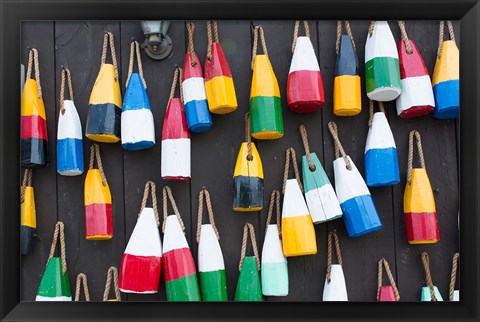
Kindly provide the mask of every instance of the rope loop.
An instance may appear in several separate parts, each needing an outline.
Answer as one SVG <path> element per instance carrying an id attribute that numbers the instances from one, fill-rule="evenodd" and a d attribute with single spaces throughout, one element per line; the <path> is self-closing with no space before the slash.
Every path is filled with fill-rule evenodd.
<path id="1" fill-rule="evenodd" d="M 352 168 L 350 161 L 347 156 L 339 139 L 338 134 L 338 130 L 337 126 L 335 122 L 332 121 L 328 123 L 329 130 L 332 136 L 334 141 L 335 151 L 335 156 L 337 160 L 340 156 L 340 154 L 341 154 L 343 158 L 346 165 L 347 170 L 351 172 Z"/>
<path id="2" fill-rule="evenodd" d="M 77 276 L 76 281 L 76 285 L 74 301 L 77 302 L 80 300 L 80 294 L 82 283 L 83 281 L 83 290 L 85 298 L 85 301 L 90 301 L 90 296 L 88 287 L 87 278 L 86 274 L 80 272 Z"/>
<path id="3" fill-rule="evenodd" d="M 195 25 L 193 21 L 189 21 L 187 24 L 188 42 L 188 50 L 190 55 L 191 61 L 191 66 L 194 67 L 197 65 L 196 58 L 195 60 L 194 41 L 193 39 L 195 30 Z"/>
<path id="4" fill-rule="evenodd" d="M 459 253 L 455 253 L 453 256 L 452 261 L 452 267 L 450 283 L 449 288 L 449 301 L 453 301 L 454 299 L 454 293 L 455 285 L 457 274 L 458 265 Z"/>
<path id="5" fill-rule="evenodd" d="M 379 300 L 381 285 L 382 287 L 383 277 L 383 267 L 384 267 L 391 285 L 394 291 L 396 301 L 400 301 L 400 296 L 396 285 L 395 280 L 392 274 L 388 263 L 386 259 L 384 258 L 383 258 L 379 260 L 378 265 L 378 281 L 377 286 L 378 284 L 377 291 L 377 301 Z"/>
<path id="6" fill-rule="evenodd" d="M 156 186 L 154 182 L 152 181 L 147 181 L 145 185 L 144 192 L 141 204 L 141 208 L 139 213 L 138 216 L 140 216 L 140 215 L 146 206 L 147 201 L 149 193 L 150 192 L 151 192 L 152 202 L 152 206 L 154 213 L 156 224 L 158 228 L 160 224 L 159 214 L 157 205 Z"/>
<path id="7" fill-rule="evenodd" d="M 31 187 L 32 185 L 32 178 L 33 170 L 29 168 L 30 169 L 25 169 L 24 173 L 23 180 L 21 188 L 21 203 L 23 203 L 24 202 L 24 198 L 26 187 Z"/>
<path id="8" fill-rule="evenodd" d="M 248 111 L 245 115 L 245 140 L 247 143 L 247 161 L 252 161 L 253 159 L 252 149 L 251 134 L 251 125 L 250 114 Z"/>
<path id="9" fill-rule="evenodd" d="M 170 91 L 169 98 L 168 102 L 170 102 L 173 97 L 174 97 L 175 91 L 177 84 L 178 83 L 180 95 L 180 99 L 183 105 L 184 101 L 183 96 L 183 91 L 182 84 L 181 84 L 183 76 L 183 72 L 182 68 L 176 66 L 174 74 Z"/>
<path id="10" fill-rule="evenodd" d="M 114 43 L 114 38 L 113 33 L 109 32 L 105 32 L 104 37 L 102 51 L 101 61 L 101 65 L 105 64 L 106 63 L 106 59 L 108 46 L 110 47 L 111 53 L 112 63 L 114 67 L 115 82 L 116 80 L 117 82 L 119 78 L 118 69 L 116 55 Z"/>
<path id="11" fill-rule="evenodd" d="M 444 21 L 440 21 L 439 24 L 439 43 L 437 51 L 437 56 L 440 56 L 444 40 Z M 451 21 L 447 21 L 447 26 L 449 34 L 451 41 L 452 39 L 456 45 L 455 35 L 454 34 L 453 26 Z"/>
<path id="12" fill-rule="evenodd" d="M 69 69 L 66 69 L 62 67 L 61 78 L 60 99 L 60 110 L 62 115 L 66 114 L 65 113 L 64 103 L 65 97 L 65 83 L 67 83 L 69 94 L 70 100 L 72 101 L 74 100 L 71 73 Z"/>
<path id="13" fill-rule="evenodd" d="M 203 201 L 205 197 L 205 199 L 210 223 L 213 229 L 217 239 L 218 241 L 220 238 L 219 233 L 217 228 L 215 224 L 214 217 L 213 209 L 211 204 L 211 200 L 209 192 L 204 188 L 201 189 L 199 193 L 198 202 L 199 203 L 198 210 L 197 223 L 196 240 L 198 244 L 200 241 L 201 230 L 203 213 Z"/>
<path id="14" fill-rule="evenodd" d="M 435 295 L 433 283 L 430 270 L 429 258 L 428 253 L 424 252 L 422 252 L 421 257 L 422 257 L 422 261 L 424 268 L 426 276 L 426 283 L 430 290 L 431 297 L 431 301 L 437 301 L 437 299 Z"/>
<path id="15" fill-rule="evenodd" d="M 288 178 L 289 172 L 290 159 L 292 161 L 295 177 L 299 186 L 300 189 L 303 193 L 303 186 L 301 182 L 297 163 L 295 150 L 291 147 L 286 149 L 286 157 L 284 169 L 283 185 L 282 192 L 285 193 L 286 183 Z"/>
<path id="16" fill-rule="evenodd" d="M 398 23 L 401 33 L 401 38 L 402 40 L 405 44 L 407 54 L 409 54 L 409 55 L 413 53 L 413 51 L 411 47 L 410 41 L 407 34 L 405 26 L 405 21 L 398 21 Z"/>
<path id="17" fill-rule="evenodd" d="M 143 84 L 145 90 L 147 89 L 147 85 L 145 79 L 144 79 L 142 63 L 140 51 L 140 44 L 135 40 L 131 42 L 130 47 L 130 52 L 129 65 L 127 78 L 125 87 L 126 86 L 127 88 L 132 74 L 133 72 L 134 60 L 135 55 L 137 59 L 138 68 L 138 71 Z"/>
<path id="18" fill-rule="evenodd" d="M 296 20 L 298 21 L 295 21 L 293 38 L 292 45 L 292 54 L 295 50 L 296 44 L 299 32 L 300 21 Z M 308 21 L 304 20 L 303 23 L 306 37 L 310 38 L 310 32 L 309 28 Z"/>
<path id="19" fill-rule="evenodd" d="M 279 235 L 281 238 L 281 218 L 280 197 L 280 193 L 277 189 L 273 190 L 271 194 L 269 207 L 266 222 L 266 227 L 265 234 L 267 231 L 268 227 L 270 224 L 272 218 L 274 207 L 275 204 L 276 219 L 276 223 Z"/>
<path id="20" fill-rule="evenodd" d="M 37 85 L 37 89 L 38 99 L 42 98 L 42 91 L 40 79 L 39 61 L 38 56 L 38 50 L 35 48 L 30 48 L 29 51 L 27 70 L 26 77 L 27 75 L 27 79 L 31 79 L 32 68 L 32 64 L 34 70 L 35 78 Z"/>
<path id="21" fill-rule="evenodd" d="M 327 256 L 327 273 L 326 277 L 329 284 L 331 281 L 331 276 L 332 258 L 332 254 L 333 250 L 332 245 L 332 238 L 334 241 L 337 260 L 339 265 L 343 267 L 343 261 L 340 248 L 338 236 L 335 230 L 334 231 L 330 231 L 328 235 Z"/>
<path id="22" fill-rule="evenodd" d="M 337 21 L 337 27 L 336 34 L 337 32 L 336 39 L 336 44 L 335 48 L 337 56 L 339 54 L 340 46 L 340 42 L 342 34 L 342 21 Z M 343 21 L 344 23 L 347 34 L 351 40 L 354 51 L 356 52 L 356 48 L 353 36 L 349 22 L 350 21 Z"/>
<path id="23" fill-rule="evenodd" d="M 52 242 L 49 254 L 46 265 L 48 265 L 49 262 L 51 258 L 53 258 L 58 239 L 60 239 L 60 250 L 62 265 L 62 274 L 65 274 L 67 270 L 66 253 L 65 245 L 64 230 L 64 226 L 63 222 L 59 221 L 58 221 L 55 226 Z"/>
<path id="24" fill-rule="evenodd" d="M 100 147 L 97 143 L 93 143 L 90 148 L 90 153 L 89 170 L 93 169 L 95 159 L 97 162 L 98 168 L 102 179 L 102 183 L 105 187 L 108 183 L 104 171 L 101 158 L 100 151 Z"/>
<path id="25" fill-rule="evenodd" d="M 207 38 L 208 42 L 207 49 L 207 54 L 206 56 L 209 62 L 212 60 L 212 48 L 213 42 L 219 43 L 218 27 L 217 22 L 216 20 L 208 20 L 207 23 Z M 213 40 L 212 33 L 212 26 L 213 24 L 213 30 L 214 38 Z"/>
<path id="26" fill-rule="evenodd" d="M 170 187 L 166 185 L 163 189 L 163 215 L 164 219 L 162 227 L 162 232 L 165 233 L 165 230 L 168 213 L 168 201 L 170 201 L 170 203 L 175 214 L 178 220 L 183 232 L 185 232 L 185 226 L 181 217 L 175 201 Z"/>
<path id="27" fill-rule="evenodd" d="M 302 140 L 303 145 L 305 150 L 306 157 L 308 162 L 310 171 L 314 172 L 316 169 L 315 164 L 314 166 L 313 161 L 310 154 L 310 149 L 308 141 L 308 136 L 306 128 L 303 124 L 300 127 L 300 132 Z"/>
<path id="28" fill-rule="evenodd" d="M 374 102 L 373 100 L 369 100 L 369 118 L 368 123 L 369 127 L 371 127 L 373 122 L 374 110 Z M 385 109 L 383 103 L 384 102 L 378 101 L 378 105 L 379 111 L 385 114 Z"/>
<path id="29" fill-rule="evenodd" d="M 256 54 L 257 56 L 258 38 L 260 37 L 262 47 L 264 55 L 268 56 L 268 52 L 265 39 L 264 32 L 263 28 L 260 26 L 255 26 L 253 31 L 254 35 L 252 54 L 251 68 L 253 71 L 254 65 L 254 61 Z"/>
<path id="30" fill-rule="evenodd" d="M 110 292 L 110 288 L 113 281 L 115 296 L 114 301 L 118 301 L 117 302 L 121 301 L 121 297 L 119 288 L 118 283 L 118 272 L 117 268 L 112 266 L 108 269 L 107 273 L 107 277 L 105 285 L 105 289 L 103 295 L 103 301 L 109 301 L 108 298 Z"/>
<path id="31" fill-rule="evenodd" d="M 241 257 L 238 268 L 240 272 L 241 271 L 243 264 L 244 259 L 246 255 L 247 238 L 248 236 L 247 234 L 249 230 L 249 232 L 253 250 L 256 261 L 257 266 L 257 270 L 260 271 L 260 263 L 258 251 L 256 241 L 254 229 L 253 225 L 249 223 L 245 223 L 244 227 L 241 252 Z"/>
<path id="32" fill-rule="evenodd" d="M 421 165 L 421 169 L 422 168 L 426 169 L 423 151 L 420 133 L 416 130 L 412 130 L 409 134 L 409 144 L 408 161 L 407 178 L 407 182 L 410 186 L 411 182 L 412 173 L 413 161 L 413 142 L 415 136 L 415 138 L 417 143 L 417 147 L 419 155 Z"/>

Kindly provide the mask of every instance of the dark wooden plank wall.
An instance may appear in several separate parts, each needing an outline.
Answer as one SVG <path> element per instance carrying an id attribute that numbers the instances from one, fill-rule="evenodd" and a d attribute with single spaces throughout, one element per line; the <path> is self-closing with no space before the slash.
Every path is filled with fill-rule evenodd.
<path id="1" fill-rule="evenodd" d="M 311 35 L 324 79 L 326 103 L 322 111 L 307 115 L 296 114 L 287 109 L 285 91 L 291 56 L 293 21 L 219 21 L 220 40 L 233 73 L 239 107 L 234 114 L 212 116 L 214 125 L 209 133 L 192 135 L 192 180 L 187 183 L 165 182 L 160 178 L 161 128 L 175 65 L 182 66 L 187 39 L 185 21 L 172 21 L 169 33 L 174 43 L 173 57 L 161 62 L 153 61 L 142 53 L 144 72 L 155 121 L 157 145 L 152 149 L 140 152 L 123 151 L 120 144 L 101 144 L 102 160 L 113 197 L 114 237 L 111 241 L 87 242 L 84 237 L 83 192 L 84 175 L 77 177 L 63 177 L 56 174 L 55 142 L 61 66 L 71 68 L 75 100 L 84 128 L 87 116 L 89 95 L 99 69 L 103 35 L 105 31 L 113 31 L 124 93 L 128 67 L 129 45 L 134 38 L 141 42 L 143 37 L 139 23 L 135 21 L 88 22 L 79 21 L 63 22 L 23 22 L 22 27 L 22 63 L 27 64 L 28 46 L 39 49 L 41 80 L 47 112 L 49 143 L 51 162 L 49 168 L 34 171 L 39 241 L 33 254 L 22 258 L 22 300 L 33 301 L 48 254 L 55 222 L 62 219 L 66 227 L 67 262 L 73 291 L 76 274 L 87 273 L 92 300 L 101 301 L 108 266 L 117 266 L 136 221 L 145 182 L 152 179 L 157 185 L 157 196 L 161 206 L 161 188 L 167 184 L 171 186 L 186 227 L 186 236 L 196 260 L 197 244 L 195 240 L 199 190 L 204 187 L 210 191 L 226 267 L 229 298 L 233 299 L 237 278 L 243 224 L 248 221 L 254 225 L 260 252 L 263 243 L 266 211 L 248 214 L 236 213 L 230 209 L 233 169 L 240 144 L 244 137 L 243 116 L 248 109 L 251 75 L 252 25 L 263 25 L 270 58 L 280 86 L 284 110 L 285 137 L 275 141 L 256 141 L 263 162 L 265 175 L 265 209 L 272 189 L 281 189 L 286 148 L 292 147 L 296 150 L 298 164 L 304 152 L 298 129 L 301 123 L 308 128 L 311 150 L 317 152 L 332 183 L 334 154 L 333 143 L 326 124 L 333 119 L 338 124 L 340 141 L 363 175 L 363 156 L 368 125 L 368 102 L 362 82 L 363 112 L 355 117 L 339 118 L 332 114 L 333 80 L 336 56 L 335 47 L 336 21 L 310 22 Z M 429 252 L 434 283 L 438 286 L 443 297 L 447 299 L 452 256 L 458 249 L 457 213 L 458 209 L 458 122 L 437 120 L 430 116 L 405 120 L 397 117 L 394 101 L 386 104 L 388 118 L 396 140 L 402 181 L 393 188 L 375 188 L 370 189 L 385 227 L 381 231 L 354 239 L 348 238 L 342 220 L 316 226 L 318 253 L 313 256 L 289 258 L 290 292 L 287 297 L 265 299 L 271 301 L 321 301 L 326 270 L 327 232 L 335 228 L 339 232 L 349 297 L 353 301 L 374 301 L 376 292 L 377 260 L 386 257 L 396 278 L 403 301 L 418 301 L 425 278 L 420 258 L 421 251 Z M 419 130 L 422 136 L 427 167 L 435 196 L 442 240 L 435 245 L 412 246 L 407 243 L 403 217 L 403 192 L 405 185 L 409 132 L 412 128 Z M 435 61 L 438 37 L 438 21 L 407 21 L 407 32 L 420 49 L 431 76 Z M 364 47 L 369 21 L 351 21 L 360 62 L 364 61 Z M 205 60 L 207 41 L 205 21 L 196 21 L 195 50 L 201 62 Z M 157 295 L 122 295 L 122 300 L 135 301 L 166 300 L 163 281 Z M 396 40 L 400 39 L 398 24 L 391 20 L 390 26 Z M 85 162 L 87 166 L 90 142 L 84 138 Z M 459 44 L 459 22 L 454 22 L 455 33 Z"/>

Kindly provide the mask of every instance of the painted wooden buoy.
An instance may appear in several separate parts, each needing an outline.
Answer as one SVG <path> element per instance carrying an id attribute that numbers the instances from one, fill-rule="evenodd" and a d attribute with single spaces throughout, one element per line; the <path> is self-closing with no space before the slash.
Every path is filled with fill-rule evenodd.
<path id="1" fill-rule="evenodd" d="M 342 21 L 337 21 L 337 28 L 336 51 L 337 56 L 334 81 L 333 106 L 333 113 L 337 116 L 354 116 L 361 112 L 362 105 L 361 94 L 361 78 L 358 71 L 359 65 L 354 41 L 350 26 L 349 21 L 343 21 L 348 35 L 342 35 Z"/>
<path id="2" fill-rule="evenodd" d="M 103 168 L 100 153 L 100 149 L 97 144 L 93 144 L 90 149 L 90 156 L 89 169 L 85 178 L 84 191 L 85 225 L 85 235 L 87 240 L 106 240 L 111 239 L 113 235 L 112 212 L 112 200 L 109 187 Z M 93 169 L 95 158 L 99 169 Z"/>
<path id="3" fill-rule="evenodd" d="M 310 152 L 306 127 L 301 124 L 300 129 L 302 140 L 305 150 L 305 154 L 302 158 L 302 175 L 305 193 L 305 197 L 312 220 L 314 224 L 320 223 L 336 219 L 342 217 L 342 212 L 337 197 L 328 177 L 315 152 Z"/>
<path id="4" fill-rule="evenodd" d="M 304 21 L 305 36 L 298 36 L 300 21 L 295 21 L 294 36 L 292 46 L 292 50 L 293 54 L 290 66 L 287 83 L 287 100 L 289 108 L 294 112 L 303 113 L 313 112 L 319 109 L 324 105 L 325 101 L 323 81 L 318 62 L 310 37 L 308 22 Z"/>
<path id="5" fill-rule="evenodd" d="M 364 155 L 365 155 L 365 176 L 367 185 L 371 187 L 391 186 L 400 182 L 398 159 L 397 151 L 393 135 L 385 114 L 385 110 L 382 102 L 378 102 L 380 111 L 374 113 L 374 101 L 370 100 L 369 114 L 370 112 L 369 125 Z"/>
<path id="6" fill-rule="evenodd" d="M 140 44 L 136 41 L 132 41 L 130 48 L 130 58 L 128 74 L 126 84 L 126 90 L 123 102 L 121 117 L 121 137 L 122 147 L 127 150 L 139 150 L 151 148 L 155 145 L 155 129 L 153 115 L 146 90 L 147 86 L 144 78 L 140 52 Z M 136 54 L 138 66 L 138 73 L 133 73 L 134 55 Z"/>
<path id="7" fill-rule="evenodd" d="M 89 302 L 90 301 L 90 297 L 88 285 L 87 276 L 85 273 L 79 273 L 76 278 L 76 284 L 74 301 L 79 303 L 80 299 L 80 293 L 83 285 L 83 290 L 84 294 L 85 302 Z"/>
<path id="8" fill-rule="evenodd" d="M 444 29 L 444 21 L 440 21 L 440 38 L 436 61 L 433 76 L 433 89 L 435 100 L 435 108 L 433 112 L 433 116 L 440 119 L 455 119 L 459 117 L 459 107 L 460 103 L 459 90 L 459 51 L 456 43 L 452 25 L 450 21 L 447 21 L 448 30 L 450 36 L 450 40 L 443 41 Z"/>
<path id="9" fill-rule="evenodd" d="M 32 185 L 32 169 L 25 169 L 24 176 L 21 191 L 21 210 L 20 243 L 20 249 L 21 255 L 27 256 L 33 251 L 35 243 L 36 229 L 36 211 L 34 193 L 34 189 Z"/>
<path id="10" fill-rule="evenodd" d="M 358 237 L 381 229 L 383 226 L 369 190 L 364 180 L 352 160 L 345 152 L 339 140 L 338 136 L 337 125 L 333 122 L 329 122 L 328 126 L 335 143 L 335 159 L 333 163 L 336 190 L 338 199 L 343 213 L 343 217 L 349 237 Z"/>
<path id="11" fill-rule="evenodd" d="M 27 70 L 27 79 L 23 88 L 21 100 L 21 168 L 35 168 L 48 166 L 49 162 L 47 125 L 45 109 L 42 94 L 42 90 L 40 82 L 40 75 L 38 57 L 38 50 L 30 47 Z M 34 70 L 34 79 L 30 77 Z"/>
<path id="12" fill-rule="evenodd" d="M 60 108 L 57 131 L 57 171 L 60 175 L 69 176 L 76 176 L 82 174 L 84 170 L 82 125 L 74 102 L 73 93 L 73 89 L 70 70 L 63 68 L 61 75 Z M 65 93 L 65 82 L 67 83 L 69 92 L 70 100 L 64 99 Z"/>
<path id="13" fill-rule="evenodd" d="M 42 276 L 40 284 L 37 291 L 35 301 L 72 301 L 69 277 L 67 270 L 66 254 L 65 249 L 64 224 L 60 221 L 58 221 L 55 226 L 52 242 L 49 255 L 45 269 Z M 60 244 L 59 250 L 60 250 L 61 257 L 54 257 L 57 240 Z"/>
<path id="14" fill-rule="evenodd" d="M 256 139 L 261 139 L 265 140 L 282 138 L 284 134 L 284 130 L 280 92 L 277 80 L 270 61 L 268 55 L 263 29 L 261 26 L 256 26 L 254 30 L 254 39 L 252 59 L 252 63 L 251 67 L 253 71 L 252 78 L 249 107 L 250 111 L 252 128 L 252 136 Z M 263 50 L 263 55 L 257 55 L 257 49 L 259 33 Z"/>
<path id="15" fill-rule="evenodd" d="M 459 254 L 460 253 L 456 253 L 453 255 L 452 262 L 452 267 L 450 283 L 449 288 L 449 301 L 459 301 L 460 297 L 460 291 L 457 289 L 455 289 L 455 285 L 457 277 L 458 262 Z"/>
<path id="16" fill-rule="evenodd" d="M 100 70 L 91 92 L 89 103 L 89 109 L 86 127 L 86 137 L 94 141 L 106 143 L 117 143 L 120 139 L 121 123 L 121 114 L 122 102 L 116 56 L 114 44 L 114 37 L 111 32 L 107 32 L 104 36 L 103 49 L 102 53 Z M 109 43 L 112 59 L 112 64 L 106 64 L 107 48 L 107 42 Z"/>
<path id="17" fill-rule="evenodd" d="M 369 99 L 377 101 L 390 101 L 394 100 L 400 95 L 401 91 L 399 64 L 398 54 L 396 44 L 393 36 L 387 21 L 372 21 L 367 36 L 365 50 L 365 64 L 366 86 L 367 95 Z"/>
<path id="18" fill-rule="evenodd" d="M 427 286 L 423 287 L 422 286 L 421 295 L 421 301 L 428 301 L 426 302 L 435 301 L 443 301 L 443 299 L 437 287 L 433 285 L 430 268 L 429 262 L 429 258 L 428 253 L 424 252 L 421 255 L 421 257 L 425 272 Z"/>
<path id="19" fill-rule="evenodd" d="M 242 143 L 238 154 L 234 170 L 233 179 L 233 210 L 241 212 L 251 212 L 260 211 L 263 207 L 264 182 L 264 178 L 262 162 L 259 154 L 255 145 L 251 140 L 250 118 L 249 113 L 245 113 L 245 142 Z"/>
<path id="20" fill-rule="evenodd" d="M 296 154 L 293 148 L 286 149 L 286 159 L 284 171 L 283 186 L 283 192 L 284 196 L 282 210 L 282 220 L 281 224 L 282 232 L 283 252 L 286 257 L 312 255 L 317 253 L 316 236 L 312 220 L 306 202 L 302 193 L 303 188 L 301 183 L 296 160 Z M 294 179 L 288 179 L 290 158 L 292 162 L 295 175 Z"/>
<path id="21" fill-rule="evenodd" d="M 163 188 L 163 199 L 164 219 L 162 229 L 164 234 L 163 238 L 163 263 L 167 301 L 199 301 L 201 300 L 197 277 L 195 264 L 184 232 L 185 228 L 171 191 L 170 187 L 167 186 Z M 167 197 L 170 201 L 174 214 L 167 216 Z"/>
<path id="22" fill-rule="evenodd" d="M 204 67 L 205 75 L 205 87 L 206 95 L 210 112 L 214 114 L 225 114 L 233 112 L 236 110 L 238 105 L 236 95 L 234 83 L 229 65 L 219 41 L 217 21 L 207 21 L 208 41 L 207 53 Z M 212 37 L 212 24 L 214 30 L 213 34 L 214 40 Z"/>
<path id="23" fill-rule="evenodd" d="M 120 302 L 121 300 L 121 295 L 120 290 L 118 284 L 118 271 L 116 267 L 113 266 L 108 268 L 107 274 L 104 292 L 103 295 L 103 302 Z M 113 283 L 115 298 L 111 299 L 109 299 L 110 288 Z"/>
<path id="24" fill-rule="evenodd" d="M 435 202 L 433 193 L 427 173 L 425 163 L 421 141 L 421 137 L 418 131 L 414 130 L 409 133 L 409 152 L 407 176 L 407 181 L 404 194 L 404 207 L 405 223 L 407 235 L 407 239 L 410 244 L 430 244 L 438 242 L 440 238 Z M 414 136 L 417 141 L 417 145 L 421 168 L 413 168 L 413 144 Z"/>
<path id="25" fill-rule="evenodd" d="M 323 301 L 348 301 L 348 296 L 347 292 L 346 283 L 343 270 L 343 261 L 342 257 L 337 233 L 335 231 L 331 231 L 328 235 L 327 262 L 327 272 L 324 286 L 323 295 Z M 332 264 L 332 251 L 333 253 L 332 238 L 334 241 L 338 264 Z"/>
<path id="26" fill-rule="evenodd" d="M 429 74 L 422 57 L 413 40 L 410 40 L 406 34 L 404 21 L 397 21 L 400 27 L 402 38 L 399 42 L 398 47 L 399 62 L 401 82 L 401 94 L 396 100 L 397 113 L 400 117 L 405 118 L 416 117 L 425 115 L 431 112 L 434 108 L 435 104 L 431 80 Z"/>
<path id="27" fill-rule="evenodd" d="M 210 197 L 208 190 L 203 188 L 199 193 L 199 200 L 196 238 L 198 245 L 198 260 L 199 278 L 202 301 L 228 301 L 226 281 L 225 266 L 222 251 L 219 242 L 220 236 L 214 221 L 213 210 Z M 205 198 L 210 224 L 202 224 L 203 210 L 203 200 Z"/>
<path id="28" fill-rule="evenodd" d="M 382 302 L 387 302 L 398 301 L 400 300 L 400 296 L 396 285 L 395 280 L 392 274 L 388 263 L 385 258 L 381 258 L 378 263 L 378 276 L 377 297 L 377 301 Z M 391 285 L 382 285 L 383 281 L 382 282 L 383 276 L 383 269 L 384 267 Z"/>
<path id="29" fill-rule="evenodd" d="M 183 76 L 181 79 L 184 98 L 184 107 L 188 128 L 191 132 L 198 133 L 202 133 L 208 131 L 212 125 L 212 118 L 209 110 L 202 68 L 199 60 L 194 50 L 193 38 L 195 27 L 194 23 L 191 21 L 187 23 L 188 39 L 188 49 L 184 61 Z"/>
<path id="30" fill-rule="evenodd" d="M 161 272 L 162 252 L 162 245 L 158 228 L 160 223 L 158 214 L 155 182 L 149 181 L 145 184 L 144 193 L 138 218 L 131 236 L 130 237 L 121 261 L 119 279 L 119 289 L 125 293 L 134 293 L 149 294 L 158 292 Z M 152 207 L 146 207 L 149 191 L 151 191 L 152 201 Z"/>
<path id="31" fill-rule="evenodd" d="M 259 271 L 260 269 L 260 264 L 254 229 L 253 225 L 247 222 L 244 227 L 240 261 L 238 267 L 240 272 L 237 283 L 234 301 L 263 301 L 262 290 Z M 252 245 L 254 256 L 246 256 L 246 250 L 248 235 L 247 236 L 248 231 Z"/>
<path id="32" fill-rule="evenodd" d="M 266 223 L 266 228 L 265 237 L 262 250 L 261 263 L 261 276 L 262 294 L 266 296 L 287 296 L 289 289 L 288 264 L 283 252 L 282 244 L 280 239 L 281 229 L 281 219 L 280 196 L 280 192 L 277 190 L 273 190 L 271 195 L 269 208 Z M 274 206 L 275 204 L 276 220 L 276 224 L 270 224 L 273 212 Z"/>
<path id="33" fill-rule="evenodd" d="M 190 133 L 188 129 L 185 115 L 183 107 L 183 100 L 182 87 L 179 85 L 180 98 L 173 98 L 177 81 L 180 82 L 182 71 L 181 67 L 175 70 L 167 108 L 164 119 L 162 131 L 161 175 L 164 180 L 189 180 L 191 176 L 191 148 Z"/>

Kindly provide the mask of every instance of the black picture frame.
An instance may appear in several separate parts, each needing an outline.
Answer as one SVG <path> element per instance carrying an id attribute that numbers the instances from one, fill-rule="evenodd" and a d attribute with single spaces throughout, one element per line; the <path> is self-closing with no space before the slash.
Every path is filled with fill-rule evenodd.
<path id="1" fill-rule="evenodd" d="M 414 2 L 406 0 L 381 1 L 377 0 L 362 1 L 344 0 L 315 1 L 267 0 L 249 1 L 231 0 L 215 1 L 211 0 L 189 1 L 178 0 L 162 1 L 135 0 L 125 1 L 24 1 L 0 0 L 1 37 L 0 140 L 0 314 L 2 321 L 95 321 L 214 320 L 257 321 L 264 320 L 287 321 L 299 320 L 404 321 L 422 320 L 449 321 L 477 321 L 479 317 L 479 245 L 478 232 L 480 228 L 478 217 L 479 169 L 480 144 L 478 144 L 480 115 L 479 108 L 480 4 L 473 0 L 450 1 L 442 0 L 426 0 Z M 159 19 L 309 19 L 313 20 L 362 19 L 367 20 L 384 19 L 397 20 L 402 19 L 461 20 L 461 98 L 462 104 L 460 138 L 460 211 L 462 215 L 460 226 L 460 246 L 462 255 L 460 259 L 460 286 L 462 297 L 460 302 L 444 303 L 331 303 L 278 303 L 204 303 L 139 302 L 107 303 L 34 303 L 20 302 L 20 260 L 18 243 L 19 233 L 19 199 L 18 188 L 20 184 L 19 142 L 16 138 L 20 125 L 18 108 L 20 100 L 18 93 L 20 56 L 20 21 L 25 20 L 98 20 Z"/>

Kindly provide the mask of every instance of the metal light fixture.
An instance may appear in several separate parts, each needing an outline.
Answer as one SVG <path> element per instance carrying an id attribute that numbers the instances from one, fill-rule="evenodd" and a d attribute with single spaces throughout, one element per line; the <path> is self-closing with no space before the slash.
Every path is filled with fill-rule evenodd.
<path id="1" fill-rule="evenodd" d="M 172 53 L 173 46 L 171 39 L 167 34 L 168 29 L 171 21 L 163 20 L 160 21 L 140 21 L 141 26 L 144 34 L 146 38 L 142 45 L 147 55 L 151 58 L 157 60 L 162 60 L 168 58 Z"/>

